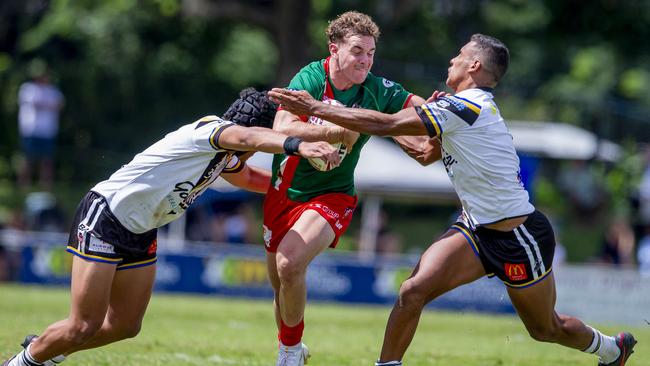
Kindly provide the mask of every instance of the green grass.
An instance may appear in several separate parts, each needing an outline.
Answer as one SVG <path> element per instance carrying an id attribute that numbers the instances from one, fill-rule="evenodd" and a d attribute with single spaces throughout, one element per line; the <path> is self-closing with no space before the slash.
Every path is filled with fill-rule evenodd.
<path id="1" fill-rule="evenodd" d="M 275 365 L 276 333 L 270 301 L 233 300 L 216 297 L 205 297 L 156 294 L 152 299 L 141 334 L 136 338 L 93 350 L 78 353 L 68 359 L 64 365 L 138 365 Z M 464 366 L 547 366 L 596 366 L 595 357 L 554 345 L 538 343 L 530 339 L 517 318 L 505 316 L 448 313 L 428 311 L 423 315 L 418 332 L 405 359 L 405 365 Z M 372 365 L 378 354 L 389 309 L 385 307 L 353 306 L 316 303 L 307 305 L 305 340 L 313 353 L 308 366 L 329 365 Z M 27 333 L 38 333 L 50 323 L 66 316 L 69 302 L 67 289 L 58 288 L 27 287 L 0 285 L 0 355 L 4 360 L 19 349 L 18 344 Z M 627 366 L 650 365 L 650 326 L 632 329 L 639 340 L 636 353 Z M 617 332 L 620 327 L 601 327 L 606 332 Z"/>

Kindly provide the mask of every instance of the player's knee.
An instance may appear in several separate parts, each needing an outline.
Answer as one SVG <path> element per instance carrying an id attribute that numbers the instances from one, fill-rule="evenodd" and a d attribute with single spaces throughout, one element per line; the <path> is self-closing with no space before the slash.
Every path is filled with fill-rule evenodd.
<path id="1" fill-rule="evenodd" d="M 121 325 L 118 329 L 119 335 L 121 339 L 124 339 L 136 337 L 140 332 L 141 328 L 141 322 L 134 322 L 130 323 Z"/>
<path id="2" fill-rule="evenodd" d="M 298 282 L 302 279 L 304 272 L 304 266 L 296 260 L 290 259 L 286 257 L 281 257 L 283 258 L 278 258 L 277 263 L 278 276 L 279 276 L 281 284 L 286 286 L 294 284 Z"/>
<path id="3" fill-rule="evenodd" d="M 401 306 L 408 307 L 420 307 L 424 306 L 427 298 L 427 292 L 423 287 L 418 284 L 412 279 L 408 279 L 402 283 L 399 293 L 399 301 Z"/>

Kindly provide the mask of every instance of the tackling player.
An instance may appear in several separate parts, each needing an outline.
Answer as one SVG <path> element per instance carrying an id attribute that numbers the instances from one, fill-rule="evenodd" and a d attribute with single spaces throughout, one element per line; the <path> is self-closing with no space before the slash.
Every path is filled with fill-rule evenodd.
<path id="1" fill-rule="evenodd" d="M 556 343 L 600 356 L 600 366 L 623 366 L 632 352 L 636 341 L 630 333 L 621 333 L 614 337 L 604 335 L 576 318 L 554 311 L 556 295 L 554 276 L 551 268 L 555 245 L 553 229 L 545 216 L 534 208 L 520 180 L 518 159 L 511 136 L 493 98 L 492 91 L 506 71 L 509 63 L 509 51 L 503 43 L 492 37 L 476 34 L 450 62 L 446 83 L 457 94 L 450 96 L 436 92 L 424 106 L 405 109 L 393 115 L 367 110 L 336 107 L 319 102 L 306 93 L 275 88 L 268 94 L 286 110 L 317 117 L 363 133 L 379 135 L 427 135 L 441 137 L 444 165 L 463 206 L 463 214 L 444 236 L 426 250 L 412 274 L 402 285 L 388 322 L 382 352 L 376 366 L 398 366 L 414 335 L 422 309 L 426 304 L 447 291 L 485 276 L 497 276 L 506 284 L 509 297 L 532 338 L 539 341 Z"/>
<path id="2" fill-rule="evenodd" d="M 71 278 L 71 310 L 68 318 L 50 325 L 39 337 L 29 335 L 23 345 L 25 349 L 5 362 L 2 366 L 26 366 L 51 365 L 61 362 L 68 355 L 76 351 L 98 347 L 137 335 L 151 295 L 155 274 L 157 228 L 178 218 L 220 175 L 233 184 L 252 191 L 263 192 L 269 187 L 270 171 L 246 166 L 243 161 L 247 152 L 258 151 L 324 159 L 337 166 L 339 159 L 336 150 L 325 142 L 308 143 L 270 130 L 277 107 L 263 93 L 246 88 L 221 118 L 210 115 L 170 133 L 135 157 L 107 180 L 99 183 L 86 194 L 76 212 L 67 250 L 74 255 Z"/>
<path id="3" fill-rule="evenodd" d="M 279 110 L 274 121 L 275 130 L 310 141 L 323 140 L 333 143 L 343 142 L 349 151 L 338 168 L 327 171 L 316 170 L 306 159 L 280 154 L 274 157 L 272 182 L 264 202 L 264 232 L 269 277 L 275 293 L 274 306 L 280 341 L 277 366 L 302 366 L 308 356 L 308 352 L 302 341 L 304 322 L 303 318 L 306 301 L 306 273 L 309 263 L 327 247 L 334 247 L 348 226 L 357 203 L 353 176 L 360 152 L 369 137 L 334 125 L 323 125 L 321 120 L 307 120 L 306 115 Z M 413 95 L 397 84 L 371 73 L 379 29 L 368 15 L 352 11 L 340 15 L 328 25 L 327 30 L 329 57 L 309 64 L 297 73 L 288 87 L 301 90 L 324 102 L 352 107 L 361 107 L 394 114 L 403 108 L 423 103 L 423 99 Z M 404 150 L 419 161 L 423 162 L 440 149 L 429 143 L 429 138 L 411 136 L 395 138 Z"/>

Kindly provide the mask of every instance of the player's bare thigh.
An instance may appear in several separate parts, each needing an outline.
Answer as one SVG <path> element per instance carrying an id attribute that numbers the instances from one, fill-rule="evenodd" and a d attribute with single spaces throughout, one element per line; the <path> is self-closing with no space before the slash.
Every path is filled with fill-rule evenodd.
<path id="1" fill-rule="evenodd" d="M 71 294 L 72 298 L 70 318 L 73 320 L 80 319 L 101 321 L 106 313 L 110 299 L 111 290 L 116 271 L 116 265 L 105 263 L 86 260 L 74 255 L 73 260 L 71 278 Z"/>
<path id="2" fill-rule="evenodd" d="M 143 318 L 152 294 L 155 279 L 156 269 L 156 264 L 148 266 L 117 271 L 113 283 L 107 317 L 108 320 L 126 327 L 135 326 L 140 324 Z"/>
<path id="3" fill-rule="evenodd" d="M 479 259 L 474 252 L 467 238 L 458 231 L 450 229 L 428 248 L 422 255 L 410 278 L 403 285 L 403 291 L 413 287 L 419 292 L 425 292 L 428 301 L 460 285 L 475 281 L 485 275 L 485 271 Z"/>
<path id="4" fill-rule="evenodd" d="M 527 288 L 515 288 L 507 287 L 508 294 L 520 317 L 525 324 L 534 326 L 552 323 L 556 298 L 555 283 L 553 273 L 550 273 L 545 279 Z"/>
<path id="5" fill-rule="evenodd" d="M 290 261 L 295 270 L 305 271 L 306 267 L 315 257 L 329 246 L 335 239 L 335 233 L 328 221 L 317 212 L 313 210 L 305 210 L 280 242 L 276 256 L 278 267 L 282 266 L 284 261 Z"/>

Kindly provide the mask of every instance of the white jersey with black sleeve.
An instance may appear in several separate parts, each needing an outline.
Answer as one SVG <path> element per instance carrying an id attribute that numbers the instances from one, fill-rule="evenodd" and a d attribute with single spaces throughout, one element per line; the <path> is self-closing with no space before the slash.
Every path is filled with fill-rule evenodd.
<path id="1" fill-rule="evenodd" d="M 233 173 L 243 169 L 243 164 L 232 151 L 221 148 L 218 143 L 219 136 L 226 128 L 235 125 L 231 122 L 223 120 L 216 116 L 206 116 L 196 122 L 186 125 L 171 133 L 134 157 L 132 161 L 117 171 L 107 180 L 101 182 L 91 189 L 105 197 L 112 212 L 124 227 L 136 234 L 143 233 L 166 224 L 181 216 L 199 195 L 223 172 Z"/>
<path id="2" fill-rule="evenodd" d="M 415 108 L 431 136 L 439 136 L 442 142 L 442 161 L 461 202 L 473 225 L 485 225 L 509 218 L 527 215 L 534 211 L 534 207 L 529 201 L 529 196 L 521 181 L 519 159 L 514 148 L 513 139 L 493 99 L 490 88 L 474 88 L 462 91 L 453 96 L 447 96 Z"/>

